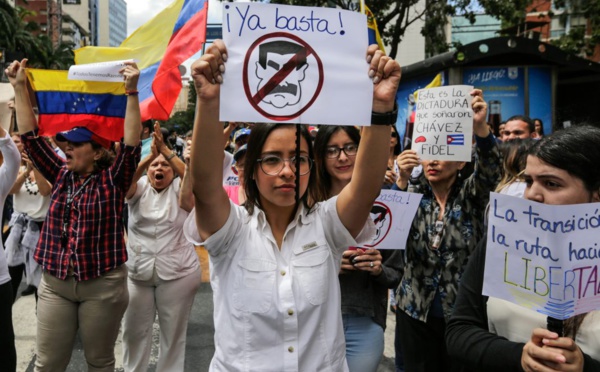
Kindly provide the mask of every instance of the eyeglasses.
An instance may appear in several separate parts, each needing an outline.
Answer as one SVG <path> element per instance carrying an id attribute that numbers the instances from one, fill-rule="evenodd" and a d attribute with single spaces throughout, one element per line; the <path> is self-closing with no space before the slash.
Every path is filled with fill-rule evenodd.
<path id="1" fill-rule="evenodd" d="M 350 157 L 352 156 L 356 156 L 358 148 L 358 144 L 350 143 L 352 144 L 347 144 L 342 147 L 330 146 L 326 148 L 326 157 L 329 158 L 338 158 L 342 151 L 344 152 L 346 156 Z"/>
<path id="2" fill-rule="evenodd" d="M 285 162 L 288 162 L 289 166 L 293 172 L 296 172 L 296 164 L 298 163 L 299 168 L 299 172 L 301 176 L 309 173 L 312 167 L 312 159 L 305 155 L 301 155 L 297 160 L 295 156 L 288 159 L 284 159 L 276 155 L 267 155 L 262 158 L 256 160 L 259 162 L 261 170 L 267 175 L 276 176 L 283 170 L 285 166 Z"/>
<path id="3" fill-rule="evenodd" d="M 396 138 L 398 137 L 398 134 L 394 131 L 392 129 L 391 136 L 391 137 Z"/>

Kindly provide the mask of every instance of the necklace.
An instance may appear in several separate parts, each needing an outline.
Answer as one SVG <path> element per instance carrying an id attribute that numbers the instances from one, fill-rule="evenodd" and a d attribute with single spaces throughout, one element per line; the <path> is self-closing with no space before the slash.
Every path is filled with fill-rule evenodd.
<path id="1" fill-rule="evenodd" d="M 24 183 L 25 188 L 28 194 L 33 195 L 33 196 L 38 195 L 39 191 L 39 190 L 35 181 L 33 182 L 30 181 L 29 177 L 27 177 L 25 182 Z"/>

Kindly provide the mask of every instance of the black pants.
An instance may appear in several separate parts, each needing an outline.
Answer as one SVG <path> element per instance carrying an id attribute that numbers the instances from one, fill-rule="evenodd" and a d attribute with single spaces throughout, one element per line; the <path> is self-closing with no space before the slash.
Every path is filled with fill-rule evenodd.
<path id="1" fill-rule="evenodd" d="M 406 372 L 452 372 L 461 370 L 456 363 L 452 363 L 447 353 L 445 342 L 445 330 L 446 326 L 444 318 L 428 317 L 426 323 L 409 316 L 399 308 L 396 313 L 397 326 L 399 329 L 400 342 L 404 361 L 404 367 Z"/>
<path id="2" fill-rule="evenodd" d="M 16 301 L 18 291 L 20 284 L 22 280 L 25 269 L 25 264 L 20 264 L 22 265 L 14 266 L 10 266 L 8 267 L 10 276 L 11 277 L 12 295 L 13 302 Z"/>
<path id="3" fill-rule="evenodd" d="M 15 343 L 14 331 L 12 321 L 12 307 L 13 301 L 12 292 L 13 294 L 11 283 L 7 281 L 7 283 L 0 285 L 0 369 L 3 371 L 12 372 L 16 371 L 16 365 L 17 361 Z"/>

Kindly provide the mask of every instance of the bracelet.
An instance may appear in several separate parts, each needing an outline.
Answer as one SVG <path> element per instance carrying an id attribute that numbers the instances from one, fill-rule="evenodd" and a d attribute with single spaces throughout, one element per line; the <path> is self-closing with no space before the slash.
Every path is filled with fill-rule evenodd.
<path id="1" fill-rule="evenodd" d="M 371 121 L 371 125 L 395 125 L 397 120 L 398 112 L 398 107 L 395 102 L 394 109 L 390 112 L 384 113 L 380 113 L 372 112 Z"/>
<path id="2" fill-rule="evenodd" d="M 139 93 L 139 91 L 137 90 L 126 90 L 125 93 L 127 96 L 137 96 Z"/>
<path id="3" fill-rule="evenodd" d="M 169 161 L 175 157 L 177 155 L 175 154 L 177 153 L 173 152 L 165 158 L 168 162 Z"/>

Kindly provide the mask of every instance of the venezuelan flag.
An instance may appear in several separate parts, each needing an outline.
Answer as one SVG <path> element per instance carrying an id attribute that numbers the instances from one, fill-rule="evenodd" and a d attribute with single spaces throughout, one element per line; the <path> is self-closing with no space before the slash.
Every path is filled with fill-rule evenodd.
<path id="1" fill-rule="evenodd" d="M 32 69 L 27 69 L 28 80 L 35 93 L 39 112 L 38 124 L 40 135 L 49 136 L 79 126 L 84 126 L 100 136 L 118 142 L 123 136 L 123 130 L 127 99 L 123 83 L 92 82 L 72 80 L 68 80 L 68 71 Z"/>
<path id="2" fill-rule="evenodd" d="M 206 28 L 208 9 L 208 1 L 202 0 L 176 0 L 161 12 L 130 35 L 120 46 L 115 48 L 105 47 L 85 47 L 74 51 L 76 64 L 81 64 L 119 60 L 132 59 L 137 60 L 141 73 L 138 85 L 142 120 L 152 119 L 167 120 L 179 95 L 182 86 L 179 66 L 196 53 L 201 50 L 206 38 Z"/>
<path id="3" fill-rule="evenodd" d="M 361 3 L 361 11 L 367 16 L 367 20 L 369 40 L 369 45 L 374 44 L 378 44 L 380 49 L 385 53 L 385 48 L 383 43 L 378 29 L 376 20 L 374 15 L 367 6 Z"/>

